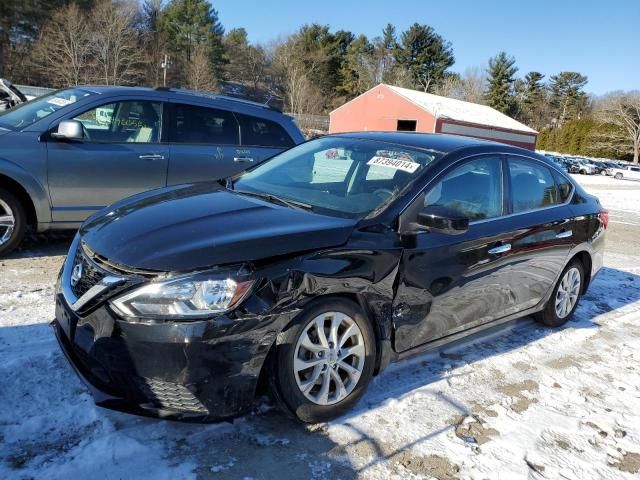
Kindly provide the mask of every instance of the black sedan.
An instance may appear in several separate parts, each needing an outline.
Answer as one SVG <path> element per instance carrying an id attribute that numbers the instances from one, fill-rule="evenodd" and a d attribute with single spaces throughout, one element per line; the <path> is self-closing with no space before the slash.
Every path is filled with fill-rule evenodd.
<path id="1" fill-rule="evenodd" d="M 180 419 L 219 420 L 250 410 L 259 386 L 266 386 L 283 410 L 308 423 L 340 415 L 359 401 L 372 377 L 393 361 L 528 314 L 554 328 L 567 322 L 602 264 L 608 213 L 557 166 L 540 155 L 514 147 L 455 136 L 372 132 L 327 136 L 299 145 L 236 177 L 218 183 L 182 185 L 141 194 L 118 203 L 89 219 L 76 236 L 62 271 L 56 296 L 56 318 L 52 324 L 62 349 L 101 405 L 131 412 Z"/>

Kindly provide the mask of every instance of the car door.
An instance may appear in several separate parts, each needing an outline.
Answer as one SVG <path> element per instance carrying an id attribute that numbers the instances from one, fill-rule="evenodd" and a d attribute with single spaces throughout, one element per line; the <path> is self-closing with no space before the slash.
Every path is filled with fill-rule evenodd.
<path id="1" fill-rule="evenodd" d="M 553 286 L 575 242 L 572 235 L 575 221 L 568 205 L 574 187 L 563 175 L 538 160 L 517 156 L 499 161 L 498 157 L 480 157 L 456 167 L 434 186 L 424 197 L 427 205 L 437 202 L 460 210 L 470 218 L 469 231 L 459 236 L 418 232 L 403 255 L 398 292 L 394 308 L 406 313 L 396 327 L 396 343 L 400 351 L 537 306 Z M 496 175 L 496 163 L 501 164 L 504 202 L 500 214 L 494 209 L 496 184 L 478 176 L 483 172 L 492 178 Z M 466 180 L 460 178 L 465 170 Z M 475 173 L 475 177 L 468 175 L 468 171 Z"/>
<path id="2" fill-rule="evenodd" d="M 94 106 L 84 111 L 71 114 L 63 119 L 72 119 L 83 123 L 85 137 L 83 141 L 56 140 L 50 136 L 47 140 L 48 181 L 52 206 L 52 218 L 54 222 L 80 222 L 96 211 L 120 199 L 145 191 L 166 186 L 167 171 L 169 151 L 167 145 L 162 143 L 164 115 L 164 103 L 158 100 L 136 100 L 126 99 Z M 58 128 L 56 121 L 51 130 Z"/>
<path id="3" fill-rule="evenodd" d="M 250 166 L 249 155 L 240 148 L 240 132 L 238 123 L 233 113 L 229 110 L 193 103 L 171 103 L 171 117 L 169 131 L 169 138 L 171 157 L 168 174 L 168 185 L 215 180 L 233 175 Z"/>
<path id="4" fill-rule="evenodd" d="M 503 177 L 504 163 L 500 154 L 475 157 L 458 162 L 427 188 L 417 199 L 419 209 L 425 206 L 440 205 L 459 210 L 471 220 L 468 231 L 457 236 L 421 230 L 403 237 L 403 252 L 400 267 L 397 294 L 394 300 L 395 324 L 395 347 L 397 351 L 404 351 L 478 324 L 488 322 L 502 315 L 513 304 L 513 287 L 510 273 L 515 263 L 507 250 L 513 236 L 506 219 L 505 187 Z M 414 206 L 406 211 L 417 211 Z"/>

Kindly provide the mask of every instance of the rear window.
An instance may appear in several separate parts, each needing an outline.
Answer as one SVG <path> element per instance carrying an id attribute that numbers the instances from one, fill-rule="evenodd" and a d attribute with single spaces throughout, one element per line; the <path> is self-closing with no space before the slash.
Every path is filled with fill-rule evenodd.
<path id="1" fill-rule="evenodd" d="M 555 181 L 549 168 L 532 161 L 509 158 L 509 171 L 511 182 L 513 209 L 513 213 L 519 213 L 561 203 L 561 195 Z"/>
<path id="2" fill-rule="evenodd" d="M 236 114 L 240 125 L 242 140 L 242 145 L 251 146 L 286 148 L 293 147 L 295 143 L 288 134 L 283 127 L 276 122 L 257 117 L 240 114 Z"/>
<path id="3" fill-rule="evenodd" d="M 239 132 L 238 125 L 232 112 L 224 110 L 185 104 L 175 104 L 175 113 L 169 133 L 169 142 L 174 143 L 199 144 L 230 145 L 239 145 Z"/>

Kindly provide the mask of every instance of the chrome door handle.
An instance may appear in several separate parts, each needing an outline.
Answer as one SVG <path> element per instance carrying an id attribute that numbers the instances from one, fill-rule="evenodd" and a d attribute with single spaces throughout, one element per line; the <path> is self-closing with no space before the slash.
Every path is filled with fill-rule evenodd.
<path id="1" fill-rule="evenodd" d="M 562 239 L 571 237 L 572 235 L 572 230 L 566 230 L 556 234 L 556 238 L 558 239 Z"/>
<path id="2" fill-rule="evenodd" d="M 164 160 L 165 157 L 163 155 L 157 154 L 142 154 L 144 155 L 139 155 L 139 159 L 144 160 Z"/>
<path id="3" fill-rule="evenodd" d="M 505 253 L 511 250 L 511 244 L 507 243 L 495 247 L 488 250 L 489 255 L 490 254 L 498 254 Z"/>
<path id="4" fill-rule="evenodd" d="M 234 157 L 233 160 L 234 162 L 239 163 L 250 163 L 254 162 L 254 159 L 250 157 Z"/>

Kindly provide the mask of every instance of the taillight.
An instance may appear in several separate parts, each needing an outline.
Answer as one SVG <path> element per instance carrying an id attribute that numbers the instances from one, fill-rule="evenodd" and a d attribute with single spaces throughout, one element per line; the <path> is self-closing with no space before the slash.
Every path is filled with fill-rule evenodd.
<path id="1" fill-rule="evenodd" d="M 609 214 L 607 210 L 605 209 L 601 209 L 599 213 L 599 217 L 604 227 L 604 229 L 607 229 L 609 221 Z"/>

